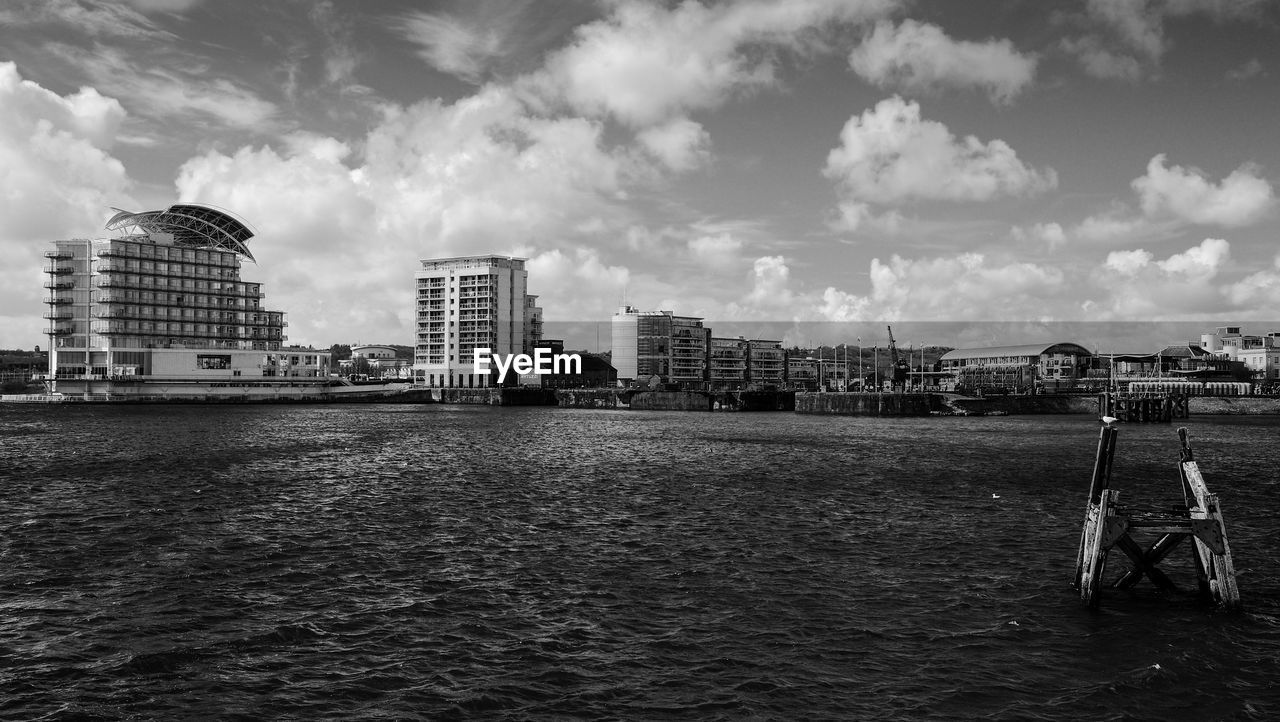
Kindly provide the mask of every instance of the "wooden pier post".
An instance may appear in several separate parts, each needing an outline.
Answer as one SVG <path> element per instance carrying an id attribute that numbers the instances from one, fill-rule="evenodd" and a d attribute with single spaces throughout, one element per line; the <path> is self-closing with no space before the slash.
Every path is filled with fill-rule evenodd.
<path id="1" fill-rule="evenodd" d="M 1185 427 L 1178 430 L 1181 444 L 1178 467 L 1186 505 L 1172 511 L 1134 510 L 1119 506 L 1119 491 L 1109 488 L 1117 431 L 1110 423 L 1100 433 L 1078 554 L 1074 582 L 1084 604 L 1092 609 L 1098 607 L 1109 550 L 1119 548 L 1132 562 L 1131 567 L 1110 584 L 1110 588 L 1129 589 L 1145 576 L 1163 590 L 1178 591 L 1176 585 L 1158 568 L 1158 564 L 1187 536 L 1194 540 L 1193 553 L 1201 595 L 1228 610 L 1239 610 L 1241 605 L 1222 512 L 1216 495 L 1209 492 L 1194 459 Z M 1139 531 L 1161 535 L 1154 543 L 1144 549 L 1130 534 Z M 1173 403 L 1164 403 L 1162 409 L 1172 415 Z"/>

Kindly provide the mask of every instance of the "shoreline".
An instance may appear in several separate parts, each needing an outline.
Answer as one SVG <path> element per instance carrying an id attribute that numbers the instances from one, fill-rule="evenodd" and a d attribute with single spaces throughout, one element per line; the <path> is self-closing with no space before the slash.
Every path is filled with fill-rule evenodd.
<path id="1" fill-rule="evenodd" d="M 709 412 L 787 412 L 810 415 L 875 416 L 917 416 L 1098 415 L 1098 399 L 1094 394 L 968 397 L 946 392 L 906 393 L 744 391 L 663 391 L 607 388 L 581 389 L 504 388 L 496 389 L 457 389 L 406 388 L 401 383 L 358 388 L 344 387 L 342 392 L 250 394 L 213 393 L 205 394 L 153 394 L 128 396 L 29 394 L 0 395 L 0 402 L 32 404 L 214 404 L 445 404 L 505 406 L 551 406 L 566 408 Z M 1190 415 L 1280 415 L 1280 397 L 1205 397 L 1195 396 L 1187 398 Z"/>

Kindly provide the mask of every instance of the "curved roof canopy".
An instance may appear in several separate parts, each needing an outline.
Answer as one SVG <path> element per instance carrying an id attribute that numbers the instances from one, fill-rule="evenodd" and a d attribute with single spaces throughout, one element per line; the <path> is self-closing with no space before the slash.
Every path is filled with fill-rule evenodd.
<path id="1" fill-rule="evenodd" d="M 1092 356 L 1091 352 L 1078 344 L 1067 342 L 1049 344 L 1037 344 L 969 349 L 955 349 L 941 356 L 939 360 L 985 359 L 1007 357 L 1037 357 L 1043 354 L 1061 353 L 1082 356 Z"/>
<path id="2" fill-rule="evenodd" d="M 175 245 L 194 247 L 214 248 L 237 253 L 253 261 L 253 257 L 246 244 L 254 234 L 244 223 L 224 211 L 196 204 L 176 204 L 164 210 L 133 213 L 114 208 L 117 212 L 106 224 L 107 230 L 118 230 L 131 227 L 136 227 L 148 233 L 155 232 L 173 234 Z"/>

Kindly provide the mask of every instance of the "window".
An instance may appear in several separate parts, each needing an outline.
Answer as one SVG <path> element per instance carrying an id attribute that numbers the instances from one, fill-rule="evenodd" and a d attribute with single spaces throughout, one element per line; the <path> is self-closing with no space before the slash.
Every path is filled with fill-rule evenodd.
<path id="1" fill-rule="evenodd" d="M 206 355 L 202 354 L 197 356 L 197 368 L 209 370 L 224 370 L 230 368 L 231 362 L 231 355 Z"/>

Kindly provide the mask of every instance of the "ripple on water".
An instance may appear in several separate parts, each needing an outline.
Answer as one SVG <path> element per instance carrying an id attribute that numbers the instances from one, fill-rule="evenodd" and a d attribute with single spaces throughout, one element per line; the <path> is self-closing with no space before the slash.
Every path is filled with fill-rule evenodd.
<path id="1" fill-rule="evenodd" d="M 1080 609 L 1069 585 L 1097 426 L 1082 417 L 877 420 L 769 414 L 692 414 L 485 408 L 343 406 L 6 409 L 0 419 L 5 455 L 0 494 L 0 717 L 124 717 L 444 717 L 496 713 L 514 717 L 862 717 L 1044 719 L 1205 715 L 1260 719 L 1280 716 L 1280 585 L 1274 488 L 1258 468 L 1275 468 L 1274 424 L 1196 420 L 1197 455 L 1227 510 L 1247 613 L 1219 616 L 1190 600 L 1145 592 L 1108 599 L 1097 614 Z M 1114 476 L 1127 497 L 1177 495 L 1171 430 L 1126 426 Z"/>

